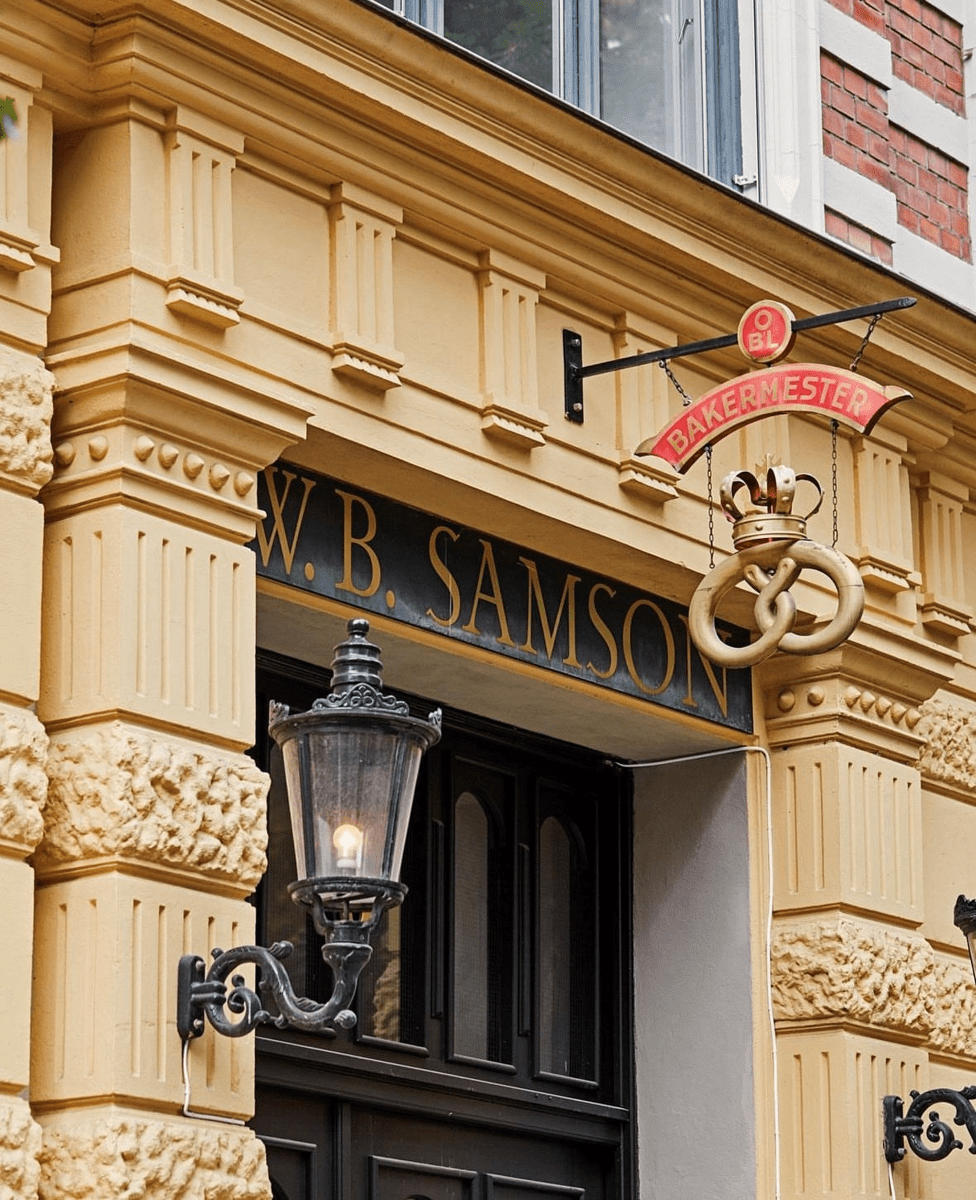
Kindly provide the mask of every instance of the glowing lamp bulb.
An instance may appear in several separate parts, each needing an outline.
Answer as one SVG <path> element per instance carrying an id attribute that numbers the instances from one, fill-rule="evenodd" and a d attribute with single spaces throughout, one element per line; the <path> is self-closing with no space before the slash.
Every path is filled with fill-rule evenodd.
<path id="1" fill-rule="evenodd" d="M 348 823 L 338 826 L 333 834 L 332 840 L 336 853 L 336 868 L 341 869 L 356 870 L 360 868 L 362 860 L 363 840 L 363 832 L 356 826 Z"/>

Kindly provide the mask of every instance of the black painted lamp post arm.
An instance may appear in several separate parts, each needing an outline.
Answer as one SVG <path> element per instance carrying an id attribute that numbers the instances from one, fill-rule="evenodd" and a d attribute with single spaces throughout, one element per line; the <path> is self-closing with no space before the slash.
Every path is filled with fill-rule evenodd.
<path id="1" fill-rule="evenodd" d="M 963 1143 L 957 1139 L 953 1130 L 936 1112 L 930 1112 L 936 1104 L 951 1104 L 955 1109 L 954 1126 L 966 1126 L 971 1142 L 969 1152 L 976 1155 L 976 1113 L 972 1101 L 976 1096 L 976 1086 L 968 1086 L 959 1091 L 947 1088 L 935 1088 L 922 1093 L 915 1091 L 910 1092 L 912 1100 L 907 1112 L 903 1112 L 903 1103 L 900 1097 L 884 1096 L 884 1146 L 886 1161 L 895 1163 L 903 1159 L 907 1153 L 904 1142 L 919 1157 L 927 1161 L 938 1161 L 948 1156 L 953 1150 L 963 1148 Z M 928 1113 L 928 1124 L 924 1121 Z"/>
<path id="2" fill-rule="evenodd" d="M 333 995 L 323 1004 L 296 995 L 282 960 L 292 952 L 291 942 L 278 942 L 270 947 L 242 946 L 227 951 L 215 950 L 210 972 L 205 972 L 205 961 L 197 955 L 184 955 L 179 962 L 177 1024 L 181 1039 L 188 1040 L 203 1035 L 206 1018 L 219 1033 L 232 1037 L 245 1036 L 262 1023 L 317 1032 L 339 1027 L 348 1028 L 355 1024 L 355 1016 L 350 1010 L 359 977 L 372 952 L 369 942 L 336 940 L 325 943 L 322 951 L 334 974 Z M 260 969 L 260 990 L 271 997 L 277 1012 L 269 1011 L 256 991 L 248 987 L 241 976 L 230 974 L 248 963 Z M 237 1020 L 230 1019 L 225 1009 L 238 1016 Z M 226 982 L 230 975 L 230 990 Z"/>

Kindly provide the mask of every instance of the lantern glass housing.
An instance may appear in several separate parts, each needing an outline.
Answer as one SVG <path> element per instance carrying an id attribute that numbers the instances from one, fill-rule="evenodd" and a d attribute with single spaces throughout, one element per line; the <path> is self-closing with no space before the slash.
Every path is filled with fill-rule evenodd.
<path id="1" fill-rule="evenodd" d="M 310 710 L 293 716 L 279 707 L 273 712 L 270 730 L 282 751 L 299 878 L 292 896 L 301 904 L 310 891 L 323 898 L 369 896 L 376 885 L 397 884 L 421 756 L 439 738 L 439 712 L 427 720 L 411 717 L 406 703 L 381 693 L 379 650 L 365 639 L 369 623 L 359 618 L 348 623 L 349 638 L 336 648 L 331 695 L 315 702 Z"/>

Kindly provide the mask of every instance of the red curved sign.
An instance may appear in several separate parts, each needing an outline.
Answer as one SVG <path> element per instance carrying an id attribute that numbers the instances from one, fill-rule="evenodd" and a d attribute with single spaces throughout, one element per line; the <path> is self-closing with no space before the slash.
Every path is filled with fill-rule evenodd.
<path id="1" fill-rule="evenodd" d="M 766 416 L 784 412 L 801 412 L 825 415 L 860 432 L 868 432 L 885 410 L 896 402 L 911 398 L 911 394 L 898 387 L 885 387 L 850 371 L 818 364 L 793 364 L 747 373 L 710 390 L 694 405 L 685 410 L 656 438 L 644 440 L 634 453 L 638 455 L 656 455 L 683 473 L 709 445 L 744 425 Z"/>

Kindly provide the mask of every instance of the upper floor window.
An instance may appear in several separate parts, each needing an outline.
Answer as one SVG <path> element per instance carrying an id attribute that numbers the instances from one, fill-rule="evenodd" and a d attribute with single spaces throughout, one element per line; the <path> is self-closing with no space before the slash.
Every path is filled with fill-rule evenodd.
<path id="1" fill-rule="evenodd" d="M 730 185 L 742 173 L 741 80 L 738 4 L 733 0 L 491 0 L 378 0 L 381 4 L 493 63 L 533 83 L 654 148 Z"/>

